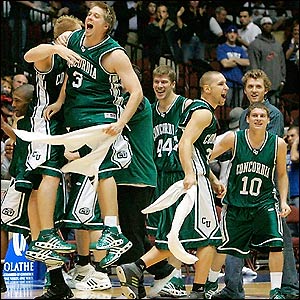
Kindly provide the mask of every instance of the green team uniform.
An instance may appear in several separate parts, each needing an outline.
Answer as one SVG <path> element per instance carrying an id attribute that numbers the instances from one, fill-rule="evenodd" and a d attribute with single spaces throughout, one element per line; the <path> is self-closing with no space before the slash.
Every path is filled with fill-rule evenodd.
<path id="1" fill-rule="evenodd" d="M 9 187 L 3 199 L 1 199 L 1 229 L 10 232 L 17 232 L 23 234 L 26 239 L 30 234 L 30 229 L 28 215 L 28 203 L 32 189 L 30 187 L 37 189 L 41 180 L 41 175 L 35 174 L 30 174 L 30 180 L 24 178 L 25 166 L 24 162 L 28 153 L 27 150 L 29 143 L 22 140 L 17 137 L 17 138 L 9 170 L 12 177 Z M 64 215 L 67 196 L 66 186 L 63 179 L 58 188 L 57 198 L 54 215 L 55 226 L 60 227 Z M 24 130 L 30 125 L 29 118 L 22 118 L 17 123 L 17 128 Z M 16 182 L 15 178 L 19 178 L 20 185 L 18 190 L 16 187 Z"/>
<path id="2" fill-rule="evenodd" d="M 65 125 L 70 128 L 71 131 L 96 125 L 107 124 L 116 122 L 121 112 L 121 107 L 118 102 L 122 100 L 122 88 L 119 76 L 115 73 L 109 73 L 102 65 L 102 57 L 107 54 L 117 49 L 125 50 L 114 40 L 108 36 L 98 44 L 88 48 L 83 45 L 85 30 L 77 30 L 72 33 L 68 40 L 67 47 L 71 49 L 80 55 L 82 59 L 80 62 L 69 65 L 67 70 L 68 78 L 66 89 L 66 96 L 64 108 Z M 106 178 L 111 176 L 110 171 L 118 170 L 125 166 L 119 161 L 124 161 L 124 154 L 130 162 L 131 154 L 130 148 L 127 141 L 127 148 L 123 150 L 117 150 L 116 141 L 110 148 L 104 160 L 99 168 L 99 178 Z M 90 151 L 92 149 L 78 149 L 81 156 Z"/>
<path id="3" fill-rule="evenodd" d="M 193 249 L 209 245 L 218 246 L 221 242 L 221 237 L 216 208 L 214 202 L 214 195 L 208 178 L 210 169 L 209 166 L 209 157 L 214 145 L 214 141 L 216 136 L 217 124 L 214 114 L 214 109 L 206 101 L 200 100 L 194 100 L 192 104 L 188 106 L 182 115 L 179 122 L 177 136 L 179 140 L 194 111 L 202 109 L 209 110 L 213 117 L 210 125 L 204 129 L 200 136 L 195 142 L 193 146 L 193 154 L 192 158 L 194 170 L 196 174 L 197 182 L 197 195 L 193 207 L 191 211 L 184 221 L 179 234 L 179 238 L 185 249 Z M 160 224 L 157 236 L 156 245 L 160 248 L 167 249 L 167 235 L 170 231 L 174 215 L 170 214 L 166 215 Z"/>
<path id="4" fill-rule="evenodd" d="M 24 118 L 22 129 L 33 132 L 53 135 L 57 135 L 67 133 L 66 129 L 63 125 L 63 113 L 59 112 L 52 117 L 49 121 L 44 118 L 43 115 L 45 108 L 56 101 L 58 97 L 64 80 L 64 76 L 66 67 L 66 61 L 57 55 L 52 55 L 52 65 L 50 70 L 46 72 L 41 72 L 36 69 L 36 78 L 34 95 L 32 100 L 29 105 L 28 109 Z M 30 191 L 33 186 L 36 190 L 38 186 L 36 183 L 37 174 L 44 174 L 57 177 L 61 177 L 63 173 L 59 170 L 66 162 L 64 155 L 64 146 L 60 145 L 51 145 L 43 143 L 34 142 L 30 143 L 25 143 L 22 150 L 27 156 L 25 160 L 25 171 L 24 178 L 19 178 L 20 174 L 16 177 L 16 188 L 21 190 L 26 188 Z"/>
<path id="5" fill-rule="evenodd" d="M 64 215 L 67 199 L 67 191 L 63 173 L 60 169 L 66 162 L 64 155 L 64 146 L 58 145 L 50 145 L 36 142 L 28 143 L 17 138 L 16 147 L 13 154 L 16 155 L 16 160 L 11 169 L 13 178 L 15 176 L 15 183 L 13 187 L 18 191 L 30 195 L 32 189 L 38 189 L 43 174 L 61 178 L 58 188 L 54 217 L 55 225 L 60 226 Z M 33 98 L 23 119 L 18 121 L 18 129 L 46 134 L 57 135 L 62 134 L 67 132 L 63 124 L 63 112 L 58 112 L 48 122 L 43 116 L 43 112 L 47 106 L 56 102 L 63 84 L 66 67 L 66 61 L 56 54 L 52 56 L 52 62 L 50 70 L 43 72 L 36 69 L 35 88 Z"/>
<path id="6" fill-rule="evenodd" d="M 278 136 L 266 131 L 264 144 L 258 149 L 253 149 L 248 138 L 248 130 L 243 130 L 235 133 L 235 142 L 231 168 L 228 180 L 227 193 L 223 201 L 225 205 L 224 215 L 222 221 L 223 240 L 222 245 L 218 248 L 218 252 L 225 253 L 241 257 L 247 257 L 250 252 L 250 248 L 261 250 L 266 247 L 283 247 L 282 232 L 282 224 L 279 214 L 279 205 L 277 197 L 274 178 L 276 163 L 278 140 Z"/>
<path id="7" fill-rule="evenodd" d="M 68 66 L 68 80 L 66 88 L 66 99 L 64 107 L 65 121 L 67 127 L 76 128 L 84 128 L 96 125 L 111 123 L 117 121 L 118 106 L 117 108 L 118 99 L 121 95 L 122 89 L 120 79 L 117 74 L 107 73 L 101 63 L 102 56 L 117 49 L 125 50 L 115 41 L 110 36 L 97 45 L 88 48 L 83 45 L 84 35 L 84 30 L 79 30 L 73 32 L 70 36 L 66 46 L 77 53 L 82 57 L 82 61 Z"/>
<path id="8" fill-rule="evenodd" d="M 123 131 L 124 134 L 129 140 L 133 154 L 131 162 L 128 168 L 117 171 L 114 175 L 116 182 L 123 185 L 137 184 L 155 187 L 157 182 L 157 173 L 153 157 L 153 149 L 154 145 L 152 131 L 153 133 L 152 120 L 152 112 L 150 103 L 148 99 L 144 97 L 142 102 L 136 113 L 132 117 Z M 124 97 L 125 103 L 129 97 L 128 93 Z"/>
<path id="9" fill-rule="evenodd" d="M 184 174 L 177 154 L 178 142 L 176 132 L 180 117 L 184 110 L 186 102 L 188 99 L 182 96 L 178 95 L 168 110 L 168 111 L 161 113 L 158 108 L 159 102 L 157 101 L 152 104 L 153 127 L 154 149 L 154 160 L 158 175 L 157 186 L 154 193 L 153 202 L 168 189 L 167 188 L 177 181 L 183 178 Z M 159 221 L 162 213 L 160 212 L 148 214 L 147 221 L 147 229 L 149 234 L 156 235 Z M 176 207 L 176 202 L 172 207 L 172 208 Z"/>
<path id="10" fill-rule="evenodd" d="M 101 230 L 103 226 L 103 221 L 101 218 L 100 208 L 96 191 L 93 185 L 93 179 L 81 174 L 70 173 L 70 184 L 71 184 L 66 211 L 67 211 L 63 221 L 63 226 L 67 228 L 79 229 L 88 230 Z"/>

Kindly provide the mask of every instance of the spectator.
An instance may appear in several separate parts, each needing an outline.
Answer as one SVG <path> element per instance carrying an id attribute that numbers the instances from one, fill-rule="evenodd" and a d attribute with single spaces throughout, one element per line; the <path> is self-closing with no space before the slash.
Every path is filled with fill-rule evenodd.
<path id="1" fill-rule="evenodd" d="M 299 94 L 300 90 L 299 89 L 299 22 L 295 21 L 292 27 L 292 34 L 282 45 L 283 51 L 285 56 L 286 70 L 286 82 L 282 91 L 282 94 L 291 94 L 295 93 Z"/>
<path id="2" fill-rule="evenodd" d="M 155 65 L 160 65 L 160 58 L 163 57 L 167 59 L 167 60 L 171 60 L 171 64 L 177 64 L 182 61 L 182 57 L 181 50 L 178 43 L 179 37 L 179 32 L 178 27 L 173 21 L 169 19 L 169 15 L 167 6 L 163 5 L 159 5 L 157 9 L 157 20 L 154 22 L 148 25 L 145 31 L 145 35 L 147 40 L 151 41 L 151 45 L 149 51 L 149 57 L 152 71 L 155 67 Z M 168 64 L 166 61 L 162 64 Z"/>
<path id="3" fill-rule="evenodd" d="M 46 14 L 47 18 L 46 20 L 42 20 L 43 21 L 42 26 L 42 30 L 47 33 L 50 38 L 50 40 L 53 35 L 53 26 L 57 19 L 58 18 L 63 15 L 68 15 L 69 13 L 69 8 L 66 6 L 62 7 L 62 1 L 49 1 L 49 5 L 43 6 L 40 9 L 48 14 L 49 14 L 49 19 L 47 15 Z M 37 14 L 38 21 L 40 21 L 42 16 L 40 12 L 36 12 Z"/>
<path id="4" fill-rule="evenodd" d="M 35 1 L 9 1 L 11 6 L 9 16 L 9 26 L 11 30 L 12 40 L 12 59 L 17 63 L 23 63 L 23 56 L 26 50 L 28 24 L 30 9 L 36 7 Z"/>
<path id="5" fill-rule="evenodd" d="M 205 59 L 205 44 L 207 32 L 209 29 L 209 20 L 208 16 L 206 12 L 206 5 L 199 5 L 199 1 L 189 1 L 187 5 L 182 5 L 177 14 L 177 24 L 181 32 L 181 44 L 183 56 L 183 62 L 186 64 L 193 64 L 200 61 Z"/>
<path id="6" fill-rule="evenodd" d="M 289 179 L 289 204 L 299 208 L 299 171 L 300 173 L 299 166 L 299 126 L 291 125 L 288 130 L 286 137 L 286 141 L 288 145 L 287 158 L 287 171 Z M 286 223 L 291 231 L 292 237 L 299 237 L 299 223 L 295 224 L 296 223 Z"/>
<path id="7" fill-rule="evenodd" d="M 147 26 L 152 23 L 156 21 L 157 17 L 157 6 L 155 2 L 151 1 L 147 3 L 146 7 L 144 6 L 143 6 L 140 14 L 138 17 L 139 38 L 140 41 L 143 46 L 143 53 L 144 57 L 149 57 L 149 53 L 152 43 L 146 38 L 145 33 Z"/>
<path id="8" fill-rule="evenodd" d="M 10 144 L 11 142 L 8 138 L 5 142 L 1 140 L 1 179 L 8 180 L 12 179 L 9 171 L 10 164 L 12 157 L 12 155 L 6 151 L 5 150 L 6 145 Z M 2 117 L 1 115 L 1 119 L 2 121 Z M 2 128 L 2 123 L 1 126 Z"/>
<path id="9" fill-rule="evenodd" d="M 7 123 L 10 125 L 14 124 L 13 123 L 13 110 L 12 103 L 13 101 L 11 97 L 3 93 L 1 93 L 1 121 L 3 118 L 3 122 Z M 1 127 L 1 141 L 5 141 L 8 137 L 2 129 L 2 125 Z"/>
<path id="10" fill-rule="evenodd" d="M 266 7 L 262 0 L 258 0 L 256 1 L 249 1 L 245 2 L 243 6 L 246 7 L 248 7 L 252 9 L 252 16 L 253 22 L 259 25 L 259 22 L 262 17 L 270 15 L 269 14 L 268 10 L 265 9 L 265 6 Z"/>
<path id="11" fill-rule="evenodd" d="M 273 21 L 274 22 L 273 26 L 273 30 L 276 31 L 280 30 L 284 30 L 286 25 L 288 21 L 292 19 L 292 11 L 286 9 L 287 4 L 286 1 L 279 0 L 275 0 L 277 1 L 274 1 L 274 5 L 270 5 L 269 8 L 269 15 Z"/>
<path id="12" fill-rule="evenodd" d="M 26 75 L 22 74 L 17 74 L 13 76 L 12 87 L 13 91 L 18 87 L 24 84 L 27 84 L 28 82 L 28 77 L 27 79 Z"/>
<path id="13" fill-rule="evenodd" d="M 299 208 L 299 127 L 294 125 L 293 125 L 287 130 L 286 140 L 288 144 L 287 161 L 287 169 L 289 178 L 290 190 L 289 199 L 289 203 L 290 205 L 294 205 Z"/>
<path id="14" fill-rule="evenodd" d="M 1 78 L 1 94 L 4 94 L 11 97 L 12 93 L 12 83 L 9 81 L 3 78 Z"/>
<path id="15" fill-rule="evenodd" d="M 235 25 L 231 25 L 225 30 L 226 42 L 217 46 L 217 59 L 221 64 L 221 71 L 227 80 L 227 84 L 230 88 L 227 94 L 226 102 L 228 106 L 233 107 L 242 106 L 243 94 L 243 88 L 242 79 L 244 71 L 243 68 L 249 66 L 250 64 L 247 54 L 241 46 L 237 46 L 236 42 L 238 34 L 238 30 Z"/>
<path id="16" fill-rule="evenodd" d="M 242 46 L 245 51 L 248 51 L 249 44 L 255 39 L 258 34 L 261 34 L 261 30 L 258 25 L 254 24 L 252 21 L 252 11 L 250 8 L 246 8 L 242 7 L 239 11 L 239 19 L 241 26 L 241 27 L 238 31 L 238 36 L 237 40 Z"/>
<path id="17" fill-rule="evenodd" d="M 114 37 L 118 42 L 121 46 L 125 46 L 127 42 L 137 45 L 139 44 L 138 29 L 137 13 L 140 12 L 141 2 L 143 1 L 115 1 L 113 5 L 118 23 L 114 33 Z"/>
<path id="18" fill-rule="evenodd" d="M 248 49 L 248 53 L 250 61 L 250 67 L 253 69 L 261 69 L 267 74 L 273 84 L 269 93 L 270 102 L 274 105 L 278 105 L 278 98 L 281 91 L 285 83 L 286 79 L 286 68 L 284 55 L 282 47 L 276 40 L 272 34 L 272 25 L 273 23 L 270 17 L 263 17 L 260 22 L 262 31 L 253 42 L 251 42 Z"/>
<path id="19" fill-rule="evenodd" d="M 224 7 L 220 6 L 215 9 L 215 16 L 212 16 L 209 21 L 210 37 L 210 43 L 217 44 L 224 43 L 226 39 L 225 35 L 225 31 L 232 23 L 227 17 L 227 11 Z"/>

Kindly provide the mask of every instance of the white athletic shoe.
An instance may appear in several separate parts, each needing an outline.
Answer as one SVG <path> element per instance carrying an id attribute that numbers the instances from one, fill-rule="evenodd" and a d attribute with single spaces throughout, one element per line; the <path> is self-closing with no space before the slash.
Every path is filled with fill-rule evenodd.
<path id="1" fill-rule="evenodd" d="M 72 276 L 71 277 L 71 278 L 66 280 L 66 282 L 70 288 L 75 288 L 75 284 L 80 282 L 84 280 L 90 276 L 94 271 L 95 273 L 95 268 L 90 264 L 84 265 L 86 266 L 75 265 L 75 267 L 68 272 L 68 275 Z"/>
<path id="2" fill-rule="evenodd" d="M 112 286 L 109 276 L 105 273 L 94 271 L 94 272 L 85 277 L 85 279 L 78 283 L 75 283 L 75 288 L 82 291 L 85 290 L 98 290 L 98 291 L 110 289 Z"/>

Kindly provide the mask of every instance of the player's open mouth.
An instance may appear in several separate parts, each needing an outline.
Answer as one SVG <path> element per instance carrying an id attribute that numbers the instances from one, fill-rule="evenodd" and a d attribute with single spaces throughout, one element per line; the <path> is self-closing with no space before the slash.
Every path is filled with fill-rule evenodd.
<path id="1" fill-rule="evenodd" d="M 93 26 L 91 23 L 87 23 L 86 29 L 87 28 L 88 29 L 92 29 L 93 27 Z"/>

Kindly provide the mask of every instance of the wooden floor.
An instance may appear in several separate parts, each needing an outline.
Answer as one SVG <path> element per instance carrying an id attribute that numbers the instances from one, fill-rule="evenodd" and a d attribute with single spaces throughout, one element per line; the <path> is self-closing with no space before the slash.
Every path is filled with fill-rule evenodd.
<path id="1" fill-rule="evenodd" d="M 21 283 L 15 282 L 7 282 L 7 287 L 8 289 L 6 293 L 1 293 L 1 299 L 32 299 L 37 296 L 40 296 L 43 292 L 43 282 L 39 281 L 40 282 L 25 282 Z M 250 276 L 244 276 L 244 284 L 246 296 L 246 299 L 269 299 L 270 284 L 268 280 L 268 276 L 264 273 L 256 277 Z M 111 279 L 113 287 L 111 289 L 104 291 L 84 291 L 72 290 L 74 294 L 74 299 L 124 299 L 125 297 L 121 295 L 121 290 L 119 282 L 115 275 L 111 275 Z M 190 291 L 192 286 L 193 276 L 185 276 L 186 287 L 188 292 Z M 145 276 L 146 291 L 148 291 L 151 283 L 153 279 L 149 276 Z M 223 278 L 220 278 L 219 283 L 220 281 L 219 288 L 224 287 Z M 259 280 L 260 282 L 256 281 Z"/>

